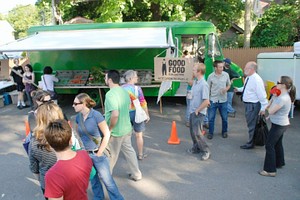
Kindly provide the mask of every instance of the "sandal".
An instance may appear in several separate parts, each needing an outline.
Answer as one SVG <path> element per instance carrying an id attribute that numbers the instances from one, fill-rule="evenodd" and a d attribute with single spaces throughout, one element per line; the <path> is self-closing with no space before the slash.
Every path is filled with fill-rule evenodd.
<path id="1" fill-rule="evenodd" d="M 138 160 L 142 160 L 147 157 L 147 154 L 142 154 L 138 155 Z"/>

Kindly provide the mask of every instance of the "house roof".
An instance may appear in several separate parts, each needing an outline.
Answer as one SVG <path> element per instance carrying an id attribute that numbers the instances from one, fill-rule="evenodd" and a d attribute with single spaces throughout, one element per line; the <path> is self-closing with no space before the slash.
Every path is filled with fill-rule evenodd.
<path id="1" fill-rule="evenodd" d="M 13 27 L 5 20 L 0 20 L 0 31 L 3 32 L 3 31 L 12 32 L 14 31 Z"/>

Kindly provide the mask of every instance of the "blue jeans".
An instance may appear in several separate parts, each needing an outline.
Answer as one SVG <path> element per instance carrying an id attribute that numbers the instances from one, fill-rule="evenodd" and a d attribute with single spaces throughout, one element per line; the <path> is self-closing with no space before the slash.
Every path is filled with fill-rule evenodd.
<path id="1" fill-rule="evenodd" d="M 186 122 L 189 122 L 190 120 L 189 121 L 190 117 L 190 105 L 191 99 L 186 98 L 186 109 L 185 118 Z"/>
<path id="2" fill-rule="evenodd" d="M 213 103 L 211 100 L 210 102 L 210 106 L 208 109 L 209 128 L 209 134 L 213 135 L 214 131 L 214 126 L 216 113 L 217 109 L 218 109 L 222 119 L 222 134 L 227 133 L 228 125 L 228 120 L 227 106 L 227 102 L 221 103 Z"/>
<path id="3" fill-rule="evenodd" d="M 234 113 L 235 111 L 235 110 L 232 106 L 232 101 L 234 93 L 235 92 L 227 92 L 227 100 L 228 104 L 227 107 L 228 105 L 227 112 L 230 113 Z"/>
<path id="4" fill-rule="evenodd" d="M 96 170 L 98 175 L 95 175 L 93 179 L 91 180 L 92 188 L 94 195 L 94 200 L 100 200 L 104 199 L 104 194 L 102 186 L 100 180 L 101 179 L 106 188 L 107 189 L 110 200 L 122 200 L 124 199 L 120 193 L 116 184 L 111 174 L 110 169 L 108 158 L 104 155 L 99 157 L 94 154 L 89 154 L 93 162 L 93 164 Z"/>

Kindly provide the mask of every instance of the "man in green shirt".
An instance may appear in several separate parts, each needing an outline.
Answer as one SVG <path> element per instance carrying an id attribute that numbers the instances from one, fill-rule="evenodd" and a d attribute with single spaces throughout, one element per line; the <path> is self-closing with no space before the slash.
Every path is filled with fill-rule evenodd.
<path id="1" fill-rule="evenodd" d="M 110 130 L 111 134 L 109 145 L 111 153 L 110 164 L 111 171 L 113 171 L 114 166 L 116 163 L 119 156 L 120 151 L 122 151 L 124 155 L 129 166 L 130 171 L 129 178 L 135 181 L 142 180 L 142 174 L 139 168 L 135 150 L 132 146 L 131 142 L 132 126 L 130 122 L 129 111 L 129 107 L 131 102 L 129 97 L 128 92 L 119 86 L 120 79 L 120 75 L 118 71 L 114 70 L 110 70 L 105 77 L 105 81 L 110 89 L 106 94 L 105 99 L 105 118 Z"/>

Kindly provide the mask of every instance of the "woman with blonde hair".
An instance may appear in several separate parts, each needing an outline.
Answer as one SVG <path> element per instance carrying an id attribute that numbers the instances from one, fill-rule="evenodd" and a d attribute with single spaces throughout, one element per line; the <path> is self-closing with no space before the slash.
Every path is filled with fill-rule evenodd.
<path id="1" fill-rule="evenodd" d="M 64 119 L 63 113 L 60 107 L 56 104 L 52 102 L 48 102 L 50 103 L 45 103 L 39 106 L 36 113 L 36 122 L 37 124 L 33 131 L 34 138 L 33 136 L 31 140 L 29 147 L 29 151 L 30 169 L 40 182 L 41 188 L 44 195 L 45 189 L 45 175 L 48 170 L 55 164 L 57 159 L 54 150 L 50 146 L 45 138 L 44 131 L 48 124 L 53 121 L 59 119 Z"/>
<path id="2" fill-rule="evenodd" d="M 110 156 L 107 147 L 110 137 L 110 132 L 107 124 L 102 114 L 92 108 L 96 105 L 96 102 L 92 99 L 85 93 L 81 93 L 76 96 L 74 100 L 73 105 L 74 110 L 78 113 L 76 117 L 77 131 L 80 137 L 86 151 L 87 151 L 93 162 L 93 164 L 99 176 L 94 176 L 91 182 L 94 195 L 94 199 L 104 199 L 104 194 L 102 186 L 100 178 L 107 189 L 110 200 L 123 200 L 123 198 L 119 191 L 117 186 L 111 174 L 110 169 L 109 163 L 108 156 Z"/>
<path id="3" fill-rule="evenodd" d="M 144 142 L 143 137 L 143 131 L 145 131 L 145 126 L 145 122 L 138 123 L 135 122 L 135 113 L 136 115 L 135 108 L 133 101 L 138 98 L 141 105 L 141 106 L 145 111 L 148 116 L 148 118 L 146 121 L 146 123 L 148 123 L 150 119 L 148 111 L 147 103 L 144 97 L 143 92 L 140 86 L 138 86 L 134 85 L 138 82 L 138 79 L 137 72 L 133 70 L 129 70 L 124 73 L 124 77 L 126 82 L 127 83 L 121 86 L 129 93 L 129 94 L 131 102 L 130 111 L 130 117 L 131 123 L 135 132 L 137 146 L 138 152 L 138 159 L 141 160 L 147 156 L 143 151 Z"/>

